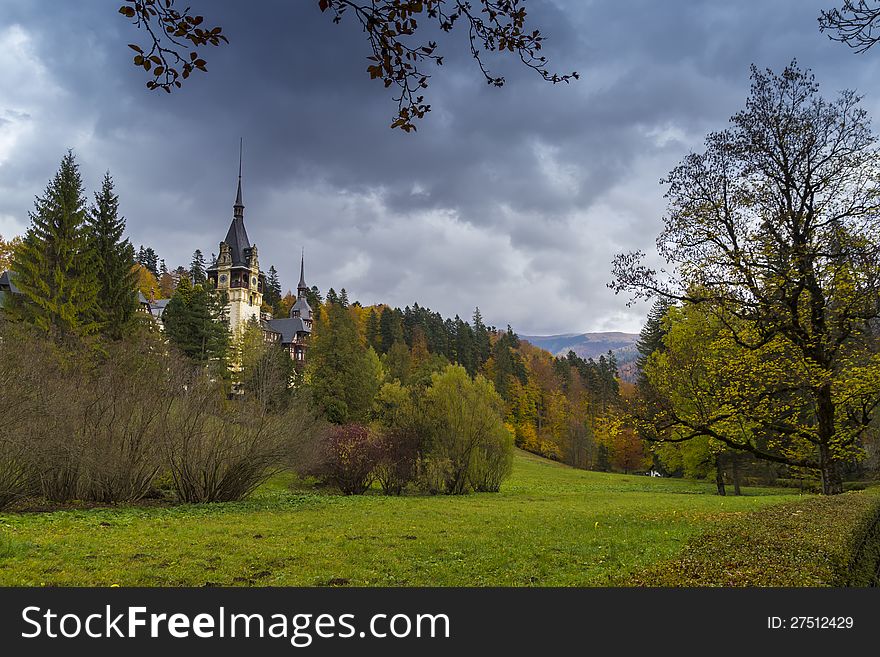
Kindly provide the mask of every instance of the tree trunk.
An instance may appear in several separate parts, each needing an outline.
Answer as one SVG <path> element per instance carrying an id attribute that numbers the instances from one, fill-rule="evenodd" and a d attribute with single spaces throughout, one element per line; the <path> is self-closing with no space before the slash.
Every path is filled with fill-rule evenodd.
<path id="1" fill-rule="evenodd" d="M 819 462 L 822 479 L 822 492 L 826 495 L 838 494 L 843 492 L 843 485 L 838 461 L 834 459 L 831 451 L 830 444 L 835 432 L 834 421 L 835 409 L 832 397 L 830 384 L 825 384 L 818 390 L 816 412 L 819 435 Z"/>
<path id="2" fill-rule="evenodd" d="M 738 465 L 738 455 L 733 454 L 731 459 L 732 463 L 732 473 L 734 488 L 734 495 L 739 496 L 741 495 L 740 479 L 740 475 Z"/>
<path id="3" fill-rule="evenodd" d="M 843 492 L 843 484 L 838 461 L 833 459 L 831 455 L 829 446 L 826 444 L 820 444 L 820 468 L 822 480 L 822 493 L 825 495 L 839 494 Z"/>
<path id="4" fill-rule="evenodd" d="M 721 465 L 721 460 L 720 455 L 716 455 L 715 459 L 716 479 L 717 494 L 724 497 L 726 493 L 723 475 L 723 469 Z"/>

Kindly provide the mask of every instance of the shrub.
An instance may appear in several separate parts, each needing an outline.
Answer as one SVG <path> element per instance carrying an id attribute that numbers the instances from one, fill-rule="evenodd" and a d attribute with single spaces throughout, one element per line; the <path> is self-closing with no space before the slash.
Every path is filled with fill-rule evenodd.
<path id="1" fill-rule="evenodd" d="M 88 388 L 70 432 L 78 437 L 79 453 L 79 469 L 78 496 L 83 499 L 102 502 L 122 502 L 139 500 L 146 495 L 160 467 L 160 426 L 162 417 L 168 412 L 172 399 L 169 393 L 169 357 L 156 349 L 159 345 L 152 340 L 134 339 L 106 346 L 105 356 L 83 382 Z"/>
<path id="2" fill-rule="evenodd" d="M 423 432 L 423 415 L 411 389 L 395 381 L 383 384 L 374 400 L 372 414 L 375 422 L 377 438 L 378 460 L 375 476 L 384 493 L 398 495 L 417 478 L 421 442 L 420 437 Z"/>
<path id="3" fill-rule="evenodd" d="M 406 486 L 416 479 L 419 450 L 419 440 L 416 432 L 403 428 L 381 430 L 376 437 L 376 466 L 374 470 L 375 477 L 386 495 L 400 495 Z"/>
<path id="4" fill-rule="evenodd" d="M 52 502 L 82 499 L 104 502 L 132 501 L 144 496 L 159 466 L 155 432 L 156 418 L 161 414 L 166 375 L 165 357 L 159 343 L 145 334 L 122 342 L 99 346 L 79 341 L 57 342 L 21 324 L 4 326 L 0 332 L 5 354 L 0 365 L 0 378 L 15 382 L 16 402 L 7 406 L 0 434 L 0 506 L 17 497 L 37 491 Z"/>
<path id="5" fill-rule="evenodd" d="M 38 491 L 45 485 L 50 490 L 70 477 L 57 473 L 68 469 L 59 467 L 67 461 L 67 454 L 71 442 L 68 435 L 59 440 L 64 431 L 57 423 L 69 410 L 63 390 L 67 385 L 67 377 L 59 359 L 55 355 L 55 346 L 38 332 L 24 325 L 2 322 L 0 326 L 0 381 L 7 382 L 8 389 L 16 393 L 5 401 L 0 427 L 0 509 L 19 498 Z"/>
<path id="6" fill-rule="evenodd" d="M 448 464 L 447 476 L 442 491 L 448 494 L 463 494 L 479 485 L 479 490 L 498 490 L 500 483 L 509 473 L 513 447 L 512 440 L 502 421 L 503 402 L 491 382 L 479 375 L 472 380 L 463 367 L 450 365 L 441 373 L 433 374 L 431 387 L 426 391 L 424 409 L 428 437 L 424 455 L 427 459 Z"/>
<path id="7" fill-rule="evenodd" d="M 319 459 L 310 473 L 336 486 L 346 495 L 355 495 L 362 494 L 367 490 L 374 479 L 379 460 L 380 452 L 377 441 L 365 425 L 354 423 L 328 427 L 325 431 L 321 442 Z"/>
<path id="8" fill-rule="evenodd" d="M 302 399 L 291 401 L 284 413 L 271 413 L 257 398 L 225 400 L 225 386 L 209 379 L 202 371 L 194 371 L 180 378 L 172 406 L 163 418 L 162 431 L 162 448 L 177 500 L 190 503 L 237 501 L 246 497 L 258 486 L 274 474 L 288 467 L 307 440 L 315 425 L 315 417 L 308 402 Z"/>
<path id="9" fill-rule="evenodd" d="M 3 356 L 0 360 L 0 380 L 15 382 L 15 401 L 6 405 L 0 428 L 0 509 L 20 497 L 37 491 L 50 501 L 63 502 L 75 499 L 103 502 L 136 501 L 150 492 L 154 478 L 165 469 L 178 499 L 187 502 L 228 501 L 242 499 L 273 473 L 289 466 L 315 425 L 315 416 L 308 401 L 285 391 L 283 395 L 253 394 L 240 401 L 227 401 L 225 383 L 210 380 L 205 370 L 170 349 L 161 337 L 145 332 L 115 343 L 56 342 L 22 324 L 0 326 Z M 265 364 L 251 379 L 267 383 L 259 392 L 286 384 L 282 369 Z"/>
<path id="10" fill-rule="evenodd" d="M 509 476 L 512 470 L 513 458 L 513 435 L 503 426 L 491 433 L 475 449 L 468 475 L 469 482 L 473 490 L 480 492 L 499 492 L 502 481 Z"/>

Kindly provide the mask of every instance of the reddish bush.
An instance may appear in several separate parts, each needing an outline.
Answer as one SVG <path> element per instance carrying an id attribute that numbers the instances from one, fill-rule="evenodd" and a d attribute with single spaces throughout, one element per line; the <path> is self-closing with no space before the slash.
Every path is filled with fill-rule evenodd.
<path id="1" fill-rule="evenodd" d="M 377 437 L 377 466 L 375 470 L 375 476 L 386 495 L 400 495 L 405 487 L 416 478 L 419 452 L 419 441 L 418 436 L 413 430 L 402 428 L 386 430 Z"/>
<path id="2" fill-rule="evenodd" d="M 354 422 L 329 428 L 324 443 L 323 456 L 315 474 L 334 484 L 346 495 L 362 494 L 368 489 L 374 478 L 380 452 L 378 444 L 366 426 Z"/>

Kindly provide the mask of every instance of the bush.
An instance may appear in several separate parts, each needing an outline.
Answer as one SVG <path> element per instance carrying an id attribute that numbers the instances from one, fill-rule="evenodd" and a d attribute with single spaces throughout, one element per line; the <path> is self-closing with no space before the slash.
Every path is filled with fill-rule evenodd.
<path id="1" fill-rule="evenodd" d="M 480 375 L 471 380 L 463 366 L 447 366 L 443 373 L 433 374 L 431 387 L 426 391 L 424 409 L 427 440 L 422 453 L 427 460 L 448 465 L 442 491 L 448 494 L 462 494 L 474 490 L 497 491 L 501 482 L 510 472 L 513 448 L 513 441 L 502 420 L 503 402 L 491 383 Z M 432 476 L 438 474 L 432 465 Z"/>
<path id="2" fill-rule="evenodd" d="M 374 475 L 386 495 L 400 495 L 406 486 L 416 479 L 419 448 L 419 442 L 418 435 L 413 431 L 402 428 L 384 430 L 379 432 L 376 439 L 377 460 Z"/>
<path id="3" fill-rule="evenodd" d="M 144 336 L 102 346 L 76 341 L 57 343 L 19 323 L 0 328 L 4 354 L 0 367 L 0 379 L 15 382 L 15 402 L 6 406 L 0 435 L 0 507 L 17 497 L 38 492 L 51 501 L 63 502 L 75 499 L 104 502 L 136 501 L 146 493 L 159 467 L 155 419 L 162 413 L 166 374 L 165 358 L 154 339 Z"/>
<path id="4" fill-rule="evenodd" d="M 412 390 L 395 381 L 383 385 L 374 399 L 372 415 L 376 429 L 378 454 L 378 460 L 375 476 L 385 494 L 400 495 L 407 486 L 416 480 L 418 473 L 418 464 L 421 445 L 420 437 L 423 432 L 423 416 L 413 396 Z"/>
<path id="5" fill-rule="evenodd" d="M 125 502 L 138 500 L 146 495 L 160 467 L 160 425 L 171 404 L 168 376 L 168 357 L 155 352 L 156 342 L 141 340 L 127 340 L 106 346 L 106 355 L 81 383 L 88 387 L 76 416 L 69 418 L 76 424 L 70 428 L 70 435 L 79 436 L 78 498 L 101 502 Z"/>
<path id="6" fill-rule="evenodd" d="M 509 476 L 512 470 L 513 458 L 513 435 L 505 428 L 495 431 L 483 441 L 475 450 L 468 474 L 468 478 L 471 486 L 476 492 L 499 492 L 502 481 Z"/>
<path id="7" fill-rule="evenodd" d="M 246 497 L 258 486 L 274 474 L 287 468 L 307 442 L 317 420 L 306 399 L 292 400 L 283 413 L 273 413 L 257 398 L 226 400 L 224 386 L 209 379 L 202 371 L 191 371 L 188 377 L 180 377 L 173 403 L 162 421 L 162 445 L 165 461 L 170 473 L 176 498 L 182 502 L 193 503 L 237 501 Z"/>
<path id="8" fill-rule="evenodd" d="M 270 397 L 256 393 L 241 401 L 227 401 L 225 383 L 210 380 L 203 369 L 170 349 L 161 337 L 145 332 L 115 343 L 55 342 L 21 324 L 0 326 L 3 357 L 0 361 L 0 380 L 15 382 L 15 401 L 6 405 L 0 429 L 0 509 L 20 497 L 38 492 L 49 501 L 62 502 L 77 499 L 107 503 L 135 501 L 150 493 L 157 474 L 165 472 L 178 499 L 187 502 L 231 501 L 241 499 L 277 470 L 288 467 L 316 422 L 309 403 L 291 394 Z M 255 379 L 268 379 L 272 368 L 264 367 Z"/>
<path id="9" fill-rule="evenodd" d="M 308 473 L 336 486 L 346 495 L 362 495 L 372 483 L 380 458 L 380 449 L 377 441 L 365 425 L 354 423 L 329 427 L 325 430 L 319 449 L 319 457 Z"/>
<path id="10" fill-rule="evenodd" d="M 870 490 L 818 497 L 774 506 L 747 514 L 690 542 L 679 557 L 653 566 L 633 577 L 629 584 L 641 586 L 764 586 L 783 587 L 822 586 L 875 586 L 880 558 L 880 489 Z"/>

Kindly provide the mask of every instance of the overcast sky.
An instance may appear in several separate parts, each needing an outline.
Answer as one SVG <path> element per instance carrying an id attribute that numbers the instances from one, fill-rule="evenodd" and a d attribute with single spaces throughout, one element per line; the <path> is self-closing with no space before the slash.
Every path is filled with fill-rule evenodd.
<path id="1" fill-rule="evenodd" d="M 607 289 L 612 254 L 634 248 L 652 252 L 665 209 L 660 178 L 743 105 L 749 88 L 749 64 L 780 69 L 794 58 L 814 71 L 825 96 L 846 88 L 858 89 L 873 117 L 880 111 L 880 51 L 857 55 L 818 32 L 816 15 L 836 0 L 737 1 L 721 0 L 528 0 L 529 18 L 547 37 L 545 53 L 559 72 L 579 71 L 580 82 L 552 87 L 511 59 L 488 60 L 509 82 L 503 89 L 488 88 L 467 52 L 463 33 L 440 43 L 445 60 L 425 94 L 433 109 L 413 135 L 387 129 L 395 109 L 388 91 L 365 74 L 367 45 L 355 21 L 334 26 L 313 0 L 247 2 L 188 0 L 194 11 L 223 26 L 231 44 L 206 51 L 209 73 L 196 75 L 174 95 L 147 91 L 126 44 L 142 39 L 118 12 L 119 0 L 85 2 L 5 0 L 0 5 L 0 235 L 24 233 L 35 194 L 41 194 L 67 148 L 74 148 L 90 193 L 108 168 L 115 179 L 131 242 L 151 246 L 170 266 L 187 265 L 195 248 L 215 254 L 231 220 L 238 163 L 238 139 L 244 138 L 244 218 L 264 271 L 274 264 L 286 289 L 296 287 L 300 249 L 305 248 L 307 281 L 323 290 L 347 288 L 350 299 L 403 306 L 417 302 L 447 315 L 469 318 L 477 305 L 488 323 L 530 334 L 639 329 L 646 311 Z"/>

